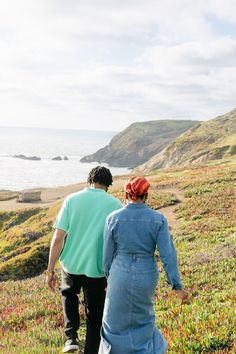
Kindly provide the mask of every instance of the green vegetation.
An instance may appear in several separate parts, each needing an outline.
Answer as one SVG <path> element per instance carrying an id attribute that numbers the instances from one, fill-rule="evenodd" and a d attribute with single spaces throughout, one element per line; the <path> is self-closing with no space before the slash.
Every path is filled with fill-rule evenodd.
<path id="1" fill-rule="evenodd" d="M 234 311 L 236 296 L 236 277 L 235 272 L 236 238 L 236 162 L 232 160 L 227 162 L 222 161 L 205 166 L 173 169 L 153 173 L 148 176 L 152 186 L 149 202 L 151 207 L 155 209 L 172 204 L 179 224 L 172 230 L 178 254 L 180 269 L 185 287 L 190 291 L 191 298 L 188 304 L 182 306 L 166 281 L 162 270 L 159 284 L 158 299 L 155 306 L 157 324 L 169 343 L 168 354 L 203 354 L 208 353 L 223 354 L 236 353 L 235 315 Z M 59 293 L 51 294 L 46 286 L 44 276 L 40 275 L 36 277 L 17 281 L 10 280 L 0 283 L 1 320 L 0 327 L 0 353 L 59 353 L 64 342 L 63 321 Z M 29 209 L 32 211 L 4 212 L 0 214 L 0 273 L 3 278 L 20 279 L 39 274 L 45 269 L 48 249 L 52 231 L 52 224 L 59 205 L 46 209 Z M 123 190 L 120 186 L 124 184 L 124 178 L 120 177 L 116 180 L 110 192 L 123 200 Z M 177 205 L 178 197 L 167 190 L 179 190 L 185 199 Z M 84 314 L 80 331 L 80 338 L 83 345 L 85 331 Z M 11 257 L 4 261 L 3 257 Z"/>
<path id="2" fill-rule="evenodd" d="M 114 136 L 109 145 L 99 150 L 94 154 L 86 156 L 81 159 L 81 162 L 86 162 L 99 161 L 107 163 L 113 166 L 128 167 L 132 168 L 145 162 L 161 151 L 177 137 L 200 122 L 198 121 L 184 120 L 153 120 L 155 121 L 139 122 L 134 123 L 118 134 Z"/>
<path id="3" fill-rule="evenodd" d="M 151 189 L 148 195 L 148 199 L 147 202 L 148 206 L 155 210 L 172 205 L 173 205 L 179 202 L 178 199 L 175 194 L 168 192 L 164 192 L 153 190 Z"/>
<path id="4" fill-rule="evenodd" d="M 178 200 L 174 194 L 169 192 L 157 191 L 155 188 L 154 190 L 151 186 L 148 196 L 148 200 L 147 202 L 148 206 L 155 210 L 178 203 Z M 124 190 L 123 188 L 114 188 L 113 186 L 112 191 L 112 195 L 119 199 L 122 203 L 124 206 L 126 202 Z"/>
<path id="5" fill-rule="evenodd" d="M 53 231 L 52 227 L 56 212 L 58 209 L 59 205 L 47 209 L 35 208 L 6 212 L 0 212 L 0 281 L 12 279 L 14 280 L 23 279 L 41 274 L 47 265 L 47 261 L 50 241 Z"/>
<path id="6" fill-rule="evenodd" d="M 148 170 L 152 170 L 156 168 L 162 168 L 174 166 L 197 164 L 197 165 L 206 163 L 208 161 L 226 158 L 225 159 L 235 158 L 236 150 L 235 142 L 236 140 L 236 108 L 230 112 L 214 119 L 209 120 L 196 125 L 178 137 L 163 151 L 152 158 L 143 165 L 138 167 L 138 169 L 143 171 Z"/>

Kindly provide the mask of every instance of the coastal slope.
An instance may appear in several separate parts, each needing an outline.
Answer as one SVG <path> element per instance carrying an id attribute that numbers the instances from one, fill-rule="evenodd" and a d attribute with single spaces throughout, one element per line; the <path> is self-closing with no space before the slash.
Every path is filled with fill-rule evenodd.
<path id="1" fill-rule="evenodd" d="M 193 164 L 198 164 L 205 163 L 212 160 L 218 160 L 224 158 L 230 158 L 236 155 L 236 109 L 233 109 L 232 111 L 216 118 L 200 123 L 178 137 L 162 151 L 154 156 L 148 161 L 137 168 L 138 171 L 149 171 L 155 169 L 166 168 L 174 166 L 185 166 Z"/>
<path id="2" fill-rule="evenodd" d="M 84 162 L 93 162 L 95 161 L 105 163 L 115 167 L 126 167 L 133 168 L 141 164 L 142 164 L 161 151 L 175 139 L 175 138 L 194 126 L 200 122 L 198 121 L 184 120 L 153 120 L 155 121 L 139 122 L 134 123 L 118 134 L 114 136 L 110 143 L 93 154 L 84 157 L 79 161 Z"/>
<path id="3" fill-rule="evenodd" d="M 149 206 L 165 215 L 170 223 L 173 239 L 177 249 L 179 268 L 185 289 L 189 290 L 190 303 L 180 305 L 180 301 L 175 296 L 162 273 L 159 282 L 158 300 L 155 304 L 155 311 L 160 331 L 168 337 L 170 353 L 236 353 L 235 320 L 234 311 L 228 311 L 235 306 L 236 283 L 235 278 L 235 265 L 236 247 L 235 243 L 236 227 L 236 205 L 235 201 L 236 159 L 203 166 L 176 167 L 166 171 L 156 171 L 148 175 L 151 186 L 147 202 Z M 60 305 L 59 281 L 55 293 L 50 295 L 50 291 L 47 287 L 44 271 L 46 269 L 50 243 L 53 233 L 53 222 L 61 204 L 60 202 L 48 208 L 35 208 L 27 210 L 0 212 L 0 299 L 1 307 L 0 311 L 1 323 L 0 330 L 1 338 L 0 353 L 59 353 L 64 342 L 63 333 L 63 316 Z M 114 184 L 108 191 L 115 197 L 125 198 L 123 188 L 126 178 L 120 175 L 114 179 Z M 78 332 L 82 351 L 84 347 L 86 326 L 86 318 L 83 306 L 83 293 L 80 297 L 81 326 Z M 60 269 L 56 267 L 56 275 L 60 278 Z M 169 214 L 171 204 L 172 215 Z M 161 261 L 157 258 L 159 267 Z"/>

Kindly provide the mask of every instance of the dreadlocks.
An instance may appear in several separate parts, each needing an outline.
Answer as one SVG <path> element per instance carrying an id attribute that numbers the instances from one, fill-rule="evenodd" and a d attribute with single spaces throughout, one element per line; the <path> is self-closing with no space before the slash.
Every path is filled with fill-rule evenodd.
<path id="1" fill-rule="evenodd" d="M 113 180 L 112 177 L 110 170 L 108 169 L 103 166 L 97 166 L 90 171 L 87 179 L 87 183 L 91 184 L 96 183 L 109 187 L 111 185 L 112 185 Z"/>

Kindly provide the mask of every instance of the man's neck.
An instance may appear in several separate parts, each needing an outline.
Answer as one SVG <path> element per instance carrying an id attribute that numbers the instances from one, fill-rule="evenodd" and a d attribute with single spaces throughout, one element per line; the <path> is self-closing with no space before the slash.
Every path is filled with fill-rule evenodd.
<path id="1" fill-rule="evenodd" d="M 94 183 L 90 185 L 90 188 L 101 189 L 106 191 L 107 193 L 108 187 L 99 183 Z"/>

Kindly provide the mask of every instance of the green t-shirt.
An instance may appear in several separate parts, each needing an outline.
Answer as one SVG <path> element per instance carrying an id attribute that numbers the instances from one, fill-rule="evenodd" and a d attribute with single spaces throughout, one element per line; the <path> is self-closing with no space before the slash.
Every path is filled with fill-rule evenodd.
<path id="1" fill-rule="evenodd" d="M 91 277 L 103 277 L 104 273 L 102 264 L 103 244 L 103 233 L 106 217 L 113 211 L 123 207 L 120 201 L 107 193 L 103 189 L 85 188 L 84 190 L 70 195 L 66 198 L 57 216 L 54 226 L 55 228 L 64 230 L 67 234 L 64 246 L 60 256 L 60 262 L 64 270 L 71 274 L 82 274 Z"/>

